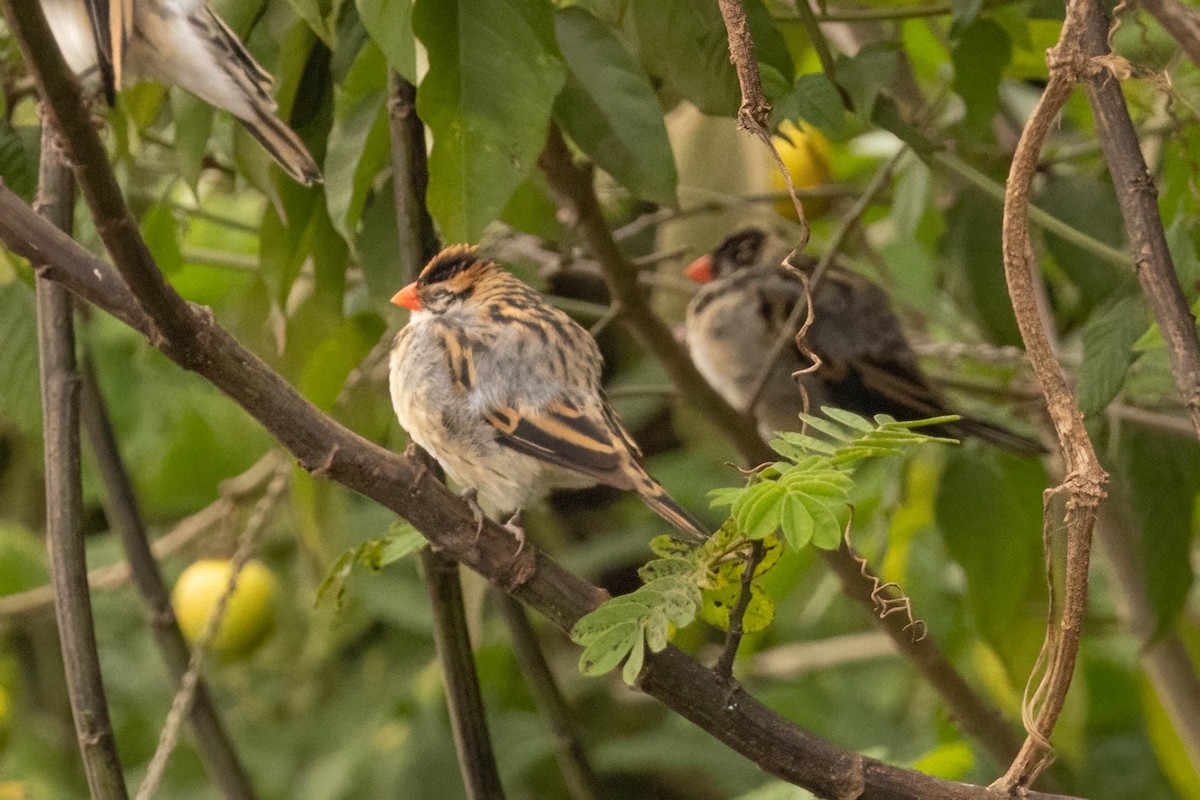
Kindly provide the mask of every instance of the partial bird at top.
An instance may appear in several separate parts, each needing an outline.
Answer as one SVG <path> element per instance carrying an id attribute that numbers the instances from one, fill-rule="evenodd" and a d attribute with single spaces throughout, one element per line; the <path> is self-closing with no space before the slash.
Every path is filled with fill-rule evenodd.
<path id="1" fill-rule="evenodd" d="M 679 530 L 703 539 L 708 533 L 644 470 L 641 454 L 601 390 L 602 355 L 590 334 L 522 281 L 465 246 L 451 246 L 433 258 L 415 281 L 398 292 L 392 301 L 413 311 L 408 323 L 396 337 L 390 360 L 390 389 L 396 415 L 411 439 L 430 452 L 459 484 L 476 491 L 500 511 L 518 511 L 554 488 L 581 488 L 599 483 L 637 492 L 648 506 Z"/>
<path id="2" fill-rule="evenodd" d="M 252 57 L 240 40 L 202 0 L 41 0 L 48 22 L 70 68 L 86 82 L 98 82 L 110 104 L 114 99 L 116 90 L 144 79 L 181 87 L 210 104 L 233 114 L 291 178 L 306 186 L 321 181 L 320 169 L 298 136 L 276 114 L 277 105 L 270 93 L 274 79 Z"/>
<path id="3" fill-rule="evenodd" d="M 816 371 L 800 378 L 814 413 L 823 405 L 841 408 L 866 416 L 884 413 L 902 421 L 954 414 L 939 388 L 923 373 L 882 288 L 857 274 L 835 266 L 826 271 L 813 290 L 814 321 L 806 336 L 806 344 L 822 361 Z M 727 401 L 741 410 L 748 405 L 767 358 L 797 303 L 803 303 L 804 287 L 800 276 L 780 265 L 791 249 L 782 240 L 753 228 L 730 235 L 713 253 L 699 257 L 687 269 L 687 276 L 704 285 L 688 306 L 685 337 L 696 367 Z M 791 374 L 812 365 L 796 346 L 790 344 L 771 371 L 754 412 L 765 437 L 779 430 L 799 430 L 803 399 Z M 1041 443 L 986 421 L 967 418 L 928 430 L 932 433 L 957 437 L 972 436 L 1018 454 L 1033 455 L 1045 452 Z M 789 262 L 810 275 L 818 262 L 800 254 Z"/>

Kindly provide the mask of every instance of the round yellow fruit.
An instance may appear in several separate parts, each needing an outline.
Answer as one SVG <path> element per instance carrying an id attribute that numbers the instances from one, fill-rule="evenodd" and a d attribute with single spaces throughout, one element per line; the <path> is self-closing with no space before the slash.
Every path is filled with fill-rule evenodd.
<path id="1" fill-rule="evenodd" d="M 798 126 L 789 121 L 781 123 L 778 134 L 772 140 L 790 174 L 794 187 L 798 190 L 824 185 L 830 182 L 829 155 L 829 142 L 818 130 L 803 122 Z M 829 202 L 826 197 L 802 198 L 806 216 L 811 219 L 820 215 L 828 208 Z M 789 196 L 775 202 L 776 213 L 795 221 L 799 218 Z M 783 178 L 772 158 L 770 169 L 772 191 L 786 193 L 786 186 Z"/>
<path id="2" fill-rule="evenodd" d="M 247 655 L 264 640 L 274 627 L 276 611 L 277 581 L 272 572 L 260 562 L 251 560 L 247 563 L 238 575 L 235 587 L 229 598 L 222 620 L 208 645 L 210 651 L 223 657 L 232 658 Z M 193 563 L 180 575 L 172 593 L 172 603 L 180 628 L 188 641 L 194 643 L 202 634 L 228 584 L 232 570 L 232 562 L 221 559 L 205 559 Z"/>

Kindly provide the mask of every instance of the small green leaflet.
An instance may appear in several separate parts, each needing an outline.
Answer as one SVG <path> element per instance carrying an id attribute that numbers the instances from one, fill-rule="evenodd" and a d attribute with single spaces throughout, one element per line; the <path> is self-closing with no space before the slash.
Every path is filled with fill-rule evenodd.
<path id="1" fill-rule="evenodd" d="M 386 566 L 420 550 L 427 545 L 427 540 L 408 522 L 398 519 L 392 523 L 386 536 L 369 540 L 342 553 L 330 568 L 317 590 L 314 607 L 320 605 L 328 594 L 332 592 L 336 608 L 340 610 L 348 578 L 356 565 L 364 565 L 378 572 Z"/>

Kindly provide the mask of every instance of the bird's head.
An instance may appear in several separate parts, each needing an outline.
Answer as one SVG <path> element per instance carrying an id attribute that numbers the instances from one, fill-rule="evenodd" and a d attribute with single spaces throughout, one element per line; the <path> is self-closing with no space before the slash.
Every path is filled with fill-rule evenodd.
<path id="1" fill-rule="evenodd" d="M 712 253 L 701 256 L 692 262 L 685 270 L 685 276 L 698 283 L 706 283 L 726 277 L 739 270 L 759 264 L 768 240 L 767 234 L 758 228 L 748 228 L 733 234 L 726 238 Z"/>
<path id="2" fill-rule="evenodd" d="M 391 298 L 391 302 L 414 311 L 426 311 L 436 314 L 444 313 L 453 307 L 469 300 L 481 284 L 501 272 L 495 263 L 476 254 L 474 247 L 463 245 L 452 245 L 439 252 L 424 268 L 417 279 L 403 288 Z"/>

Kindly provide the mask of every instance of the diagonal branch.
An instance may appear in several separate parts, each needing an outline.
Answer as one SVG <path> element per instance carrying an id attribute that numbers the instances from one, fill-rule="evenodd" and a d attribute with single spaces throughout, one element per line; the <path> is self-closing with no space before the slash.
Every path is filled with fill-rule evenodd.
<path id="1" fill-rule="evenodd" d="M 1200 9 L 1184 5 L 1180 0 L 1137 0 L 1136 4 L 1150 12 L 1166 31 L 1173 36 L 1196 65 L 1200 67 Z"/>
<path id="2" fill-rule="evenodd" d="M 258 357 L 243 348 L 206 313 L 188 305 L 204 335 L 185 341 L 158 341 L 161 350 L 179 363 L 190 365 L 238 403 L 294 454 L 302 466 L 379 502 L 409 520 L 439 548 L 497 584 L 565 630 L 600 603 L 607 594 L 564 570 L 558 563 L 526 542 L 523 558 L 513 561 L 511 533 L 488 519 L 480 526 L 469 506 L 420 465 L 361 438 L 315 408 Z M 889 799 L 971 800 L 997 797 L 983 787 L 943 780 L 848 752 L 794 725 L 743 691 L 730 692 L 726 681 L 676 648 L 648 657 L 640 688 L 775 776 L 825 796 Z M 130 290 L 115 278 L 107 266 L 37 217 L 22 200 L 0 183 L 0 239 L 15 253 L 43 265 L 38 272 L 107 312 L 128 315 L 134 328 L 148 332 L 154 329 L 135 304 Z M 1060 796 L 1030 792 L 1032 800 L 1061 800 Z"/>
<path id="3" fill-rule="evenodd" d="M 1197 338 L 1196 323 L 1179 282 L 1168 246 L 1157 202 L 1157 191 L 1145 161 L 1118 79 L 1108 69 L 1096 68 L 1088 71 L 1084 84 L 1096 125 L 1096 134 L 1112 177 L 1134 258 L 1136 274 L 1166 343 L 1171 370 L 1198 437 L 1200 433 L 1200 342 Z M 1083 4 L 1083 18 L 1079 35 L 1083 56 L 1097 61 L 1111 54 L 1108 42 L 1109 18 L 1098 1 L 1090 0 Z"/>

